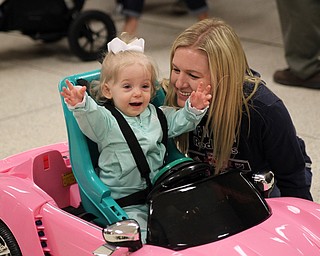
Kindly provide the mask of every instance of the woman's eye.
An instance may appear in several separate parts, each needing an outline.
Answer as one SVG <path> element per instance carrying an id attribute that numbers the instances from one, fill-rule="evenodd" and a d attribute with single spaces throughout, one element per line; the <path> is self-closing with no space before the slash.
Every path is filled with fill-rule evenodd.
<path id="1" fill-rule="evenodd" d="M 173 68 L 173 70 L 175 73 L 179 73 L 181 71 L 179 69 L 175 68 Z"/>
<path id="2" fill-rule="evenodd" d="M 199 76 L 194 75 L 190 73 L 189 76 L 193 78 L 194 79 L 199 79 Z"/>

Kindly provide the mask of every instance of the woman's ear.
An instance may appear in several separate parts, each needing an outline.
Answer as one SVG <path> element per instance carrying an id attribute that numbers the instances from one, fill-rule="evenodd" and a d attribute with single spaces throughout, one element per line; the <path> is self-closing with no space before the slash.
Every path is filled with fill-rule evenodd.
<path id="1" fill-rule="evenodd" d="M 103 87 L 102 92 L 103 96 L 108 99 L 112 99 L 112 94 L 110 90 L 109 86 L 106 82 Z"/>

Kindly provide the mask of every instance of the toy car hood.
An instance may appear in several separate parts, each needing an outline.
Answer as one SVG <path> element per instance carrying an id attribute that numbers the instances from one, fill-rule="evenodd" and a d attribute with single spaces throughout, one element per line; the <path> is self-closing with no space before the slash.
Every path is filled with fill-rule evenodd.
<path id="1" fill-rule="evenodd" d="M 261 198 L 252 187 L 248 186 L 247 182 L 240 173 L 235 172 L 217 177 L 209 178 L 197 183 L 191 184 L 156 194 L 151 201 L 149 214 L 147 244 L 131 255 L 153 255 L 162 256 L 177 255 L 181 256 L 242 255 L 289 255 L 318 255 L 320 250 L 320 205 L 303 199 L 285 197 L 268 199 Z"/>

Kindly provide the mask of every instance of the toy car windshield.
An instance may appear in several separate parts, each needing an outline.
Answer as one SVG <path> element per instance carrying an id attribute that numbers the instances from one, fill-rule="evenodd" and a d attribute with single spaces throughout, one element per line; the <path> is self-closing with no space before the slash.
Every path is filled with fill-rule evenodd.
<path id="1" fill-rule="evenodd" d="M 270 211 L 264 200 L 248 181 L 238 172 L 229 172 L 216 176 L 207 178 L 201 181 L 169 190 L 155 195 L 150 204 L 150 208 L 148 224 L 148 232 L 147 243 L 172 249 L 177 250 L 183 249 L 216 241 L 238 233 L 259 224 L 271 215 Z"/>

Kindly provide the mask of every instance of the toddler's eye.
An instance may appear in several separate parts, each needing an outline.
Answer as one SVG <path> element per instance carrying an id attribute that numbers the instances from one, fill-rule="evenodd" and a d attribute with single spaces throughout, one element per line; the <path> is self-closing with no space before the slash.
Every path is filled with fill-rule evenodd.
<path id="1" fill-rule="evenodd" d="M 146 84 L 142 86 L 143 89 L 147 89 L 151 87 L 149 84 Z"/>
<path id="2" fill-rule="evenodd" d="M 131 85 L 129 84 L 124 84 L 123 87 L 125 89 L 130 89 L 131 87 Z"/>

